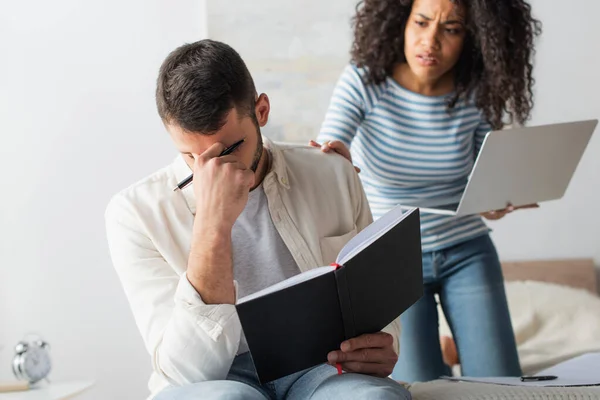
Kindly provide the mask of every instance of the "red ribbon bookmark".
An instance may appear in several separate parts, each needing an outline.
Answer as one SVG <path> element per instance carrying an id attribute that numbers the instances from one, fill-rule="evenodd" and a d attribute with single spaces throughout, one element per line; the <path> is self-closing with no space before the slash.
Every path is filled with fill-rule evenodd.
<path id="1" fill-rule="evenodd" d="M 336 263 L 332 263 L 329 265 L 335 267 L 335 270 L 340 269 L 342 266 Z"/>

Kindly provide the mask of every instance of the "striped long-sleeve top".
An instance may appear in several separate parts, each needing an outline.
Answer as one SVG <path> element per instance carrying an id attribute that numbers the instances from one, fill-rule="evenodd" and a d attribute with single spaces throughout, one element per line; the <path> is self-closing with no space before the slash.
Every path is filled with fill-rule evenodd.
<path id="1" fill-rule="evenodd" d="M 413 204 L 423 206 L 445 205 L 449 199 L 458 199 L 464 190 L 475 160 L 484 138 L 490 127 L 479 109 L 471 102 L 461 100 L 451 112 L 447 112 L 447 96 L 424 96 L 405 89 L 390 77 L 378 85 L 364 83 L 365 70 L 351 65 L 346 67 L 336 86 L 318 139 L 321 143 L 328 140 L 340 140 L 350 148 L 354 164 L 361 168 L 360 176 L 375 218 L 379 217 L 398 204 Z M 487 233 L 489 229 L 478 215 L 456 217 L 422 213 L 421 226 L 423 251 L 428 252 L 446 248 Z"/>

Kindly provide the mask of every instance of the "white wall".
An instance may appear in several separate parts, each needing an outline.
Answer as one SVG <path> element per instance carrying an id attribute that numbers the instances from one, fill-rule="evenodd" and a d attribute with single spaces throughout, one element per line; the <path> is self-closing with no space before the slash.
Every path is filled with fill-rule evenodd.
<path id="1" fill-rule="evenodd" d="M 292 1 L 270 0 L 244 1 L 234 0 L 208 0 L 207 5 L 208 33 L 211 38 L 227 42 L 241 53 L 256 82 L 257 90 L 268 93 L 272 108 L 269 123 L 263 132 L 272 139 L 305 142 L 310 138 L 314 138 L 322 120 L 335 84 L 344 66 L 348 63 L 351 40 L 350 20 L 357 0 L 312 0 Z"/>
<path id="2" fill-rule="evenodd" d="M 154 102 L 154 84 L 160 64 L 169 51 L 185 42 L 205 37 L 204 5 L 203 1 L 179 0 L 176 5 L 169 0 L 107 0 L 92 2 L 75 0 L 35 1 L 15 1 L 0 2 L 0 183 L 0 346 L 0 380 L 10 378 L 11 347 L 28 331 L 40 332 L 51 344 L 55 363 L 52 379 L 56 381 L 73 378 L 96 379 L 96 387 L 80 399 L 141 399 L 146 397 L 150 364 L 109 257 L 105 239 L 103 216 L 105 206 L 112 194 L 169 162 L 176 154 L 156 114 Z"/>
<path id="3" fill-rule="evenodd" d="M 597 42 L 600 35 L 600 26 L 596 20 L 600 12 L 600 3 L 589 0 L 571 0 L 567 6 L 556 1 L 532 0 L 531 3 L 536 16 L 544 22 L 544 32 L 539 43 L 535 69 L 536 87 L 536 103 L 531 124 L 542 124 L 579 119 L 600 118 L 600 78 L 600 55 Z M 543 204 L 540 210 L 519 212 L 491 225 L 494 230 L 493 236 L 503 259 L 521 259 L 587 257 L 595 259 L 596 265 L 600 265 L 600 214 L 597 209 L 600 202 L 600 128 L 597 128 L 563 200 Z"/>

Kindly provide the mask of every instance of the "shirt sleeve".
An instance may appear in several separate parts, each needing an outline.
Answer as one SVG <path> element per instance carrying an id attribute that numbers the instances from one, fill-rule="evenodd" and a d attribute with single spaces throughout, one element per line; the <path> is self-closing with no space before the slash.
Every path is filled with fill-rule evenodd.
<path id="1" fill-rule="evenodd" d="M 153 369 L 173 385 L 181 385 L 203 381 L 225 379 L 238 349 L 241 335 L 241 326 L 234 305 L 227 304 L 207 305 L 188 280 L 185 273 L 180 275 L 167 263 L 145 231 L 133 205 L 123 198 L 115 197 L 109 205 L 105 215 L 108 242 L 112 260 L 126 294 L 137 325 L 152 359 Z"/>
<path id="2" fill-rule="evenodd" d="M 337 82 L 323 123 L 318 137 L 317 142 L 322 143 L 326 141 L 338 140 L 342 142 L 349 148 L 364 117 L 368 98 L 362 78 L 356 67 L 349 65 L 344 70 Z"/>

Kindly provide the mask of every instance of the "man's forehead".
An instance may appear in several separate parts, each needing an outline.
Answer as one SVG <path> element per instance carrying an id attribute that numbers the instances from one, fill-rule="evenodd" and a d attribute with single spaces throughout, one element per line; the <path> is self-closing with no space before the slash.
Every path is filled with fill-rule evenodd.
<path id="1" fill-rule="evenodd" d="M 216 142 L 220 142 L 227 146 L 246 137 L 248 133 L 247 129 L 254 129 L 254 125 L 248 116 L 241 116 L 236 112 L 227 115 L 225 123 L 218 131 L 209 133 L 191 132 L 184 129 L 180 126 L 175 124 L 167 124 L 167 128 L 176 146 L 180 152 L 185 154 L 194 153 L 201 153 Z"/>

